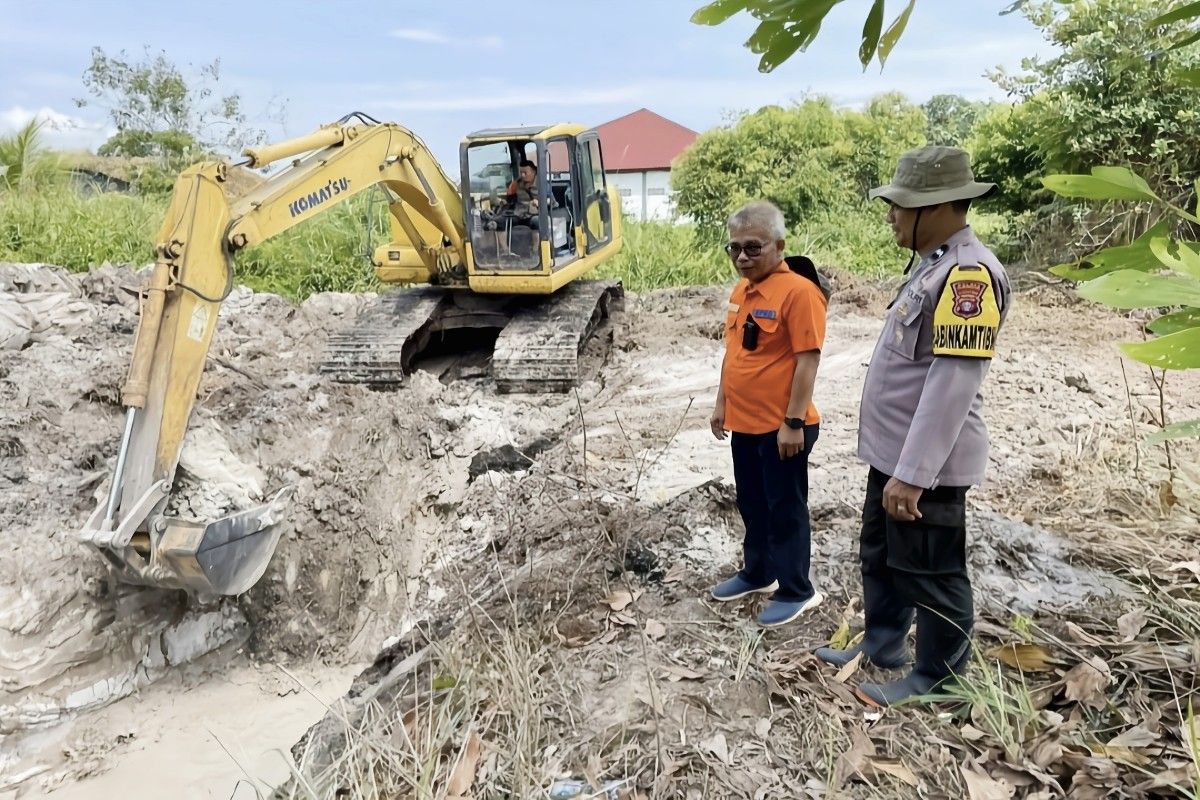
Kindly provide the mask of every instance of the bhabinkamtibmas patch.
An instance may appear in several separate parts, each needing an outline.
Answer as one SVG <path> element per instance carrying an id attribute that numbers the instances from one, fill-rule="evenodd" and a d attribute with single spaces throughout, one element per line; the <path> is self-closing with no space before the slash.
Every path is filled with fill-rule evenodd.
<path id="1" fill-rule="evenodd" d="M 991 358 L 994 353 L 995 343 L 1000 321 L 1000 312 L 990 272 L 983 266 L 960 266 L 951 270 L 934 312 L 933 337 L 933 355 L 940 355 Z"/>

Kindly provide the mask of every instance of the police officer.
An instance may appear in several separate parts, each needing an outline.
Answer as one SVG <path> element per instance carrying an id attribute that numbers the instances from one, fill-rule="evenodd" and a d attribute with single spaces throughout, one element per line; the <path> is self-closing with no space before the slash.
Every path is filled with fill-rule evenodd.
<path id="1" fill-rule="evenodd" d="M 987 461 L 987 432 L 983 421 L 980 388 L 989 368 L 998 332 L 1009 309 L 1010 289 L 1004 268 L 967 225 L 969 204 L 994 192 L 995 184 L 975 182 L 966 151 L 938 146 L 909 151 L 900 158 L 892 183 L 869 192 L 889 205 L 887 217 L 898 245 L 912 250 L 906 283 L 893 301 L 869 365 L 861 400 L 858 454 L 869 466 L 860 543 L 865 625 L 863 643 L 848 649 L 818 648 L 816 655 L 823 661 L 841 667 L 860 653 L 879 667 L 896 669 L 913 664 L 906 676 L 888 683 L 862 683 L 856 693 L 868 705 L 886 706 L 927 693 L 967 667 L 973 623 L 972 593 L 966 566 L 965 501 L 968 488 L 982 481 Z M 905 637 L 916 615 L 915 660 L 909 656 Z"/>

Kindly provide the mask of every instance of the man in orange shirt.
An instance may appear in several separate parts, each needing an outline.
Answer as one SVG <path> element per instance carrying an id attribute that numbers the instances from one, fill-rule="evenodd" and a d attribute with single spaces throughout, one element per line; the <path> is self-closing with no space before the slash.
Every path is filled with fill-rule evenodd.
<path id="1" fill-rule="evenodd" d="M 726 602 L 754 593 L 773 593 L 758 622 L 766 628 L 787 624 L 821 603 L 824 596 L 813 587 L 809 577 L 811 528 L 808 507 L 808 458 L 819 432 L 819 415 L 811 400 L 825 332 L 827 295 L 811 262 L 803 256 L 784 258 L 785 223 L 781 210 L 767 201 L 755 201 L 735 212 L 728 221 L 729 242 L 725 247 L 741 277 L 731 296 L 726 319 L 726 349 L 715 407 L 710 423 L 714 437 L 723 441 L 730 430 L 738 508 L 745 524 L 743 569 L 711 590 L 713 598 Z"/>

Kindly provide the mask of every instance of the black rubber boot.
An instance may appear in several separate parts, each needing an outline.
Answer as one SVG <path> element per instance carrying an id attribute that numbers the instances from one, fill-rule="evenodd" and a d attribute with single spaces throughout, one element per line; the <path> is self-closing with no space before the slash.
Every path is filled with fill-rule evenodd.
<path id="1" fill-rule="evenodd" d="M 864 661 L 886 669 L 899 669 L 910 664 L 912 660 L 903 638 L 893 641 L 888 649 L 864 656 Z M 826 663 L 838 667 L 843 667 L 864 651 L 865 643 L 860 643 L 844 650 L 826 646 L 816 649 L 815 654 L 817 658 Z"/>
<path id="2" fill-rule="evenodd" d="M 855 692 L 861 701 L 873 706 L 886 707 L 932 693 L 948 679 L 965 671 L 969 662 L 970 650 L 970 637 L 959 626 L 928 609 L 919 608 L 917 614 L 916 659 L 913 670 L 903 678 L 885 683 L 862 683 Z"/>

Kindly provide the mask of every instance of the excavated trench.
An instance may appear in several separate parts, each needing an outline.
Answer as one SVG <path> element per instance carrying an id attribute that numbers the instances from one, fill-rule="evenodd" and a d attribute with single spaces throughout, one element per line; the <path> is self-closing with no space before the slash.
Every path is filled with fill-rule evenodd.
<path id="1" fill-rule="evenodd" d="M 720 358 L 719 323 L 725 299 L 721 288 L 672 290 L 635 298 L 602 376 L 565 395 L 500 395 L 474 362 L 428 352 L 424 368 L 392 392 L 334 383 L 319 376 L 319 362 L 330 331 L 345 328 L 369 300 L 353 295 L 317 295 L 300 304 L 238 288 L 224 304 L 181 465 L 177 509 L 197 517 L 296 484 L 281 543 L 263 580 L 244 596 L 202 606 L 177 593 L 114 585 L 99 558 L 73 535 L 106 489 L 120 430 L 119 392 L 136 322 L 132 272 L 105 266 L 81 277 L 41 265 L 0 265 L 0 522 L 9 542 L 0 555 L 0 792 L 61 797 L 253 797 L 250 779 L 273 786 L 290 776 L 283 755 L 380 652 L 394 652 L 418 623 L 461 619 L 464 594 L 494 588 L 497 571 L 551 552 L 566 560 L 551 580 L 566 583 L 595 543 L 580 508 L 638 541 L 626 570 L 655 572 L 681 563 L 707 581 L 736 562 L 739 536 L 727 450 L 706 432 Z M 994 378 L 996 469 L 977 501 L 973 563 L 981 601 L 1019 610 L 1113 596 L 1122 587 L 1073 561 L 1069 546 L 1040 528 L 1015 521 L 1008 505 L 1013 494 L 1052 496 L 1061 489 L 1037 482 L 1079 446 L 1070 427 L 1049 430 L 1031 453 L 1025 426 L 1004 423 L 1026 412 L 1057 420 L 1077 411 L 1076 391 L 1060 379 L 1084 357 L 1051 348 L 1033 323 L 1018 322 L 1013 351 Z M 854 530 L 862 469 L 853 456 L 854 408 L 879 319 L 875 293 L 852 283 L 835 295 L 817 399 L 824 413 L 822 440 L 812 462 L 815 578 L 838 594 L 855 584 Z M 384 691 L 386 656 L 355 683 Z"/>

